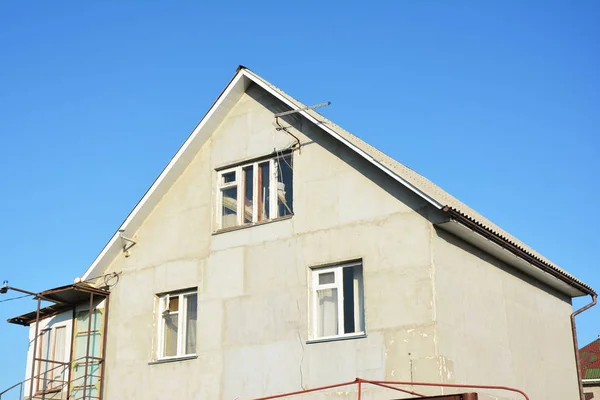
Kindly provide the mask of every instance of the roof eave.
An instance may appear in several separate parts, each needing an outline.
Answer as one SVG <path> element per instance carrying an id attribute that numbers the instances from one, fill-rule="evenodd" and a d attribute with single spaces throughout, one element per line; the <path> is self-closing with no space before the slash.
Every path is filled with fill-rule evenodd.
<path id="1" fill-rule="evenodd" d="M 435 225 L 449 232 L 491 255 L 512 266 L 541 282 L 571 297 L 577 297 L 596 294 L 594 290 L 582 282 L 572 278 L 561 270 L 556 268 L 523 249 L 456 210 L 446 206 L 442 210 L 451 217 L 447 220 L 436 224 Z"/>

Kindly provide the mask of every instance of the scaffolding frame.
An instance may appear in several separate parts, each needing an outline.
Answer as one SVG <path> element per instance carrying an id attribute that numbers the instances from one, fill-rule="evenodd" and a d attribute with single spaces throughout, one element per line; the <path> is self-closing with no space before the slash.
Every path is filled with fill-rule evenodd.
<path id="1" fill-rule="evenodd" d="M 35 329 L 30 377 L 4 392 L 21 385 L 20 392 L 22 397 L 23 384 L 29 380 L 29 399 L 36 397 L 45 400 L 47 396 L 58 391 L 62 391 L 67 386 L 66 400 L 71 399 L 75 380 L 83 379 L 83 393 L 82 400 L 102 400 L 103 394 L 105 367 L 104 357 L 107 338 L 107 325 L 109 305 L 109 290 L 99 289 L 84 283 L 77 283 L 32 294 L 37 301 L 36 311 L 17 317 L 9 319 L 8 322 L 26 326 L 35 323 Z M 68 362 L 60 362 L 44 359 L 38 354 L 38 344 L 40 333 L 39 321 L 66 311 L 73 310 L 70 353 Z M 88 325 L 86 333 L 86 348 L 84 356 L 74 360 L 76 320 L 76 308 L 89 300 L 88 315 Z M 94 301 L 100 299 L 104 300 L 104 311 L 102 319 L 102 343 L 99 357 L 90 355 L 90 348 L 92 332 L 92 324 L 93 314 L 95 310 Z M 62 384 L 50 390 L 34 391 L 34 387 L 42 375 L 48 372 L 68 365 L 68 381 L 63 374 Z M 85 367 L 83 376 L 72 380 L 73 364 L 84 359 Z M 88 395 L 88 378 L 98 378 L 99 386 L 97 396 Z M 36 365 L 43 363 L 59 364 L 49 370 L 36 374 Z M 99 366 L 99 375 L 91 374 L 89 370 L 89 362 L 97 362 Z M 47 307 L 41 308 L 42 300 L 55 303 Z"/>

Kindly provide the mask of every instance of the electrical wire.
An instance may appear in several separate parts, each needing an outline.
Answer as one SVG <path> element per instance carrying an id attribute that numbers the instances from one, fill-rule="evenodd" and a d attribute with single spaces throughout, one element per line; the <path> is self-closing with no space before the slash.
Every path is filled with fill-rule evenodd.
<path id="1" fill-rule="evenodd" d="M 2 300 L 0 300 L 0 304 L 1 303 L 14 300 L 25 298 L 26 297 L 30 297 L 34 295 L 27 294 L 25 295 L 19 296 L 6 299 Z"/>

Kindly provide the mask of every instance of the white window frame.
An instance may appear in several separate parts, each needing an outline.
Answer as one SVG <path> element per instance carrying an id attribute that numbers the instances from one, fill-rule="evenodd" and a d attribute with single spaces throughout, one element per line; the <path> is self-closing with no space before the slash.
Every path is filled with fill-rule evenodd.
<path id="1" fill-rule="evenodd" d="M 195 356 L 197 353 L 185 353 L 185 339 L 187 335 L 187 325 L 185 322 L 187 318 L 187 307 L 186 296 L 196 294 L 196 301 L 198 301 L 198 291 L 195 289 L 179 292 L 175 292 L 158 295 L 158 316 L 157 349 L 156 360 L 162 360 L 175 359 L 184 357 Z M 164 344 L 165 318 L 163 318 L 163 313 L 168 310 L 169 302 L 172 297 L 178 297 L 178 311 L 177 350 L 176 355 L 170 356 L 164 356 Z M 195 339 L 197 344 L 197 336 Z"/>
<path id="2" fill-rule="evenodd" d="M 268 158 L 260 159 L 256 161 L 217 171 L 217 197 L 216 201 L 217 207 L 217 213 L 216 224 L 217 230 L 224 229 L 232 229 L 243 226 L 246 226 L 279 218 L 279 208 L 277 180 L 278 164 L 280 159 L 290 156 L 290 158 L 292 153 L 286 153 Z M 259 221 L 259 203 L 257 200 L 259 196 L 258 178 L 259 170 L 259 165 L 266 162 L 269 162 L 269 196 L 270 202 L 266 220 Z M 222 224 L 223 210 L 223 190 L 229 189 L 234 187 L 237 187 L 236 225 L 231 227 L 223 228 Z M 245 183 L 243 180 L 243 169 L 252 166 L 253 176 L 252 223 L 244 223 L 244 201 Z M 235 171 L 235 181 L 223 184 L 223 175 L 227 174 Z M 293 208 L 292 212 L 289 216 L 293 216 Z"/>
<path id="3" fill-rule="evenodd" d="M 364 268 L 361 277 L 362 292 L 363 297 L 358 299 L 354 309 L 355 321 L 359 321 L 363 327 L 363 330 L 349 333 L 344 333 L 344 301 L 343 278 L 343 268 L 363 267 L 363 261 L 359 260 L 334 265 L 326 267 L 319 267 L 311 268 L 312 279 L 311 280 L 312 285 L 311 304 L 310 310 L 312 314 L 311 323 L 311 328 L 309 338 L 312 341 L 322 341 L 366 335 L 364 303 Z M 338 332 L 343 332 L 336 335 L 322 336 L 318 336 L 318 290 L 337 289 Z M 334 283 L 319 284 L 319 275 L 329 273 L 334 272 Z"/>

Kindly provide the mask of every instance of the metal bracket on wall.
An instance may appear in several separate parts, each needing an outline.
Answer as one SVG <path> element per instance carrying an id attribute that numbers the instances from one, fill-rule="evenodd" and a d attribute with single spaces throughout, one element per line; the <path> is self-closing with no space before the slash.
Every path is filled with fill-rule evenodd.
<path id="1" fill-rule="evenodd" d="M 119 236 L 121 240 L 122 246 L 122 250 L 126 258 L 130 256 L 129 249 L 130 249 L 137 244 L 135 241 L 123 235 L 124 230 L 119 230 Z"/>

